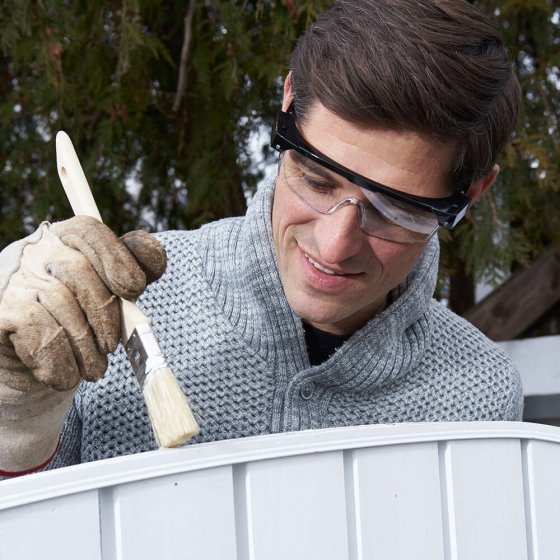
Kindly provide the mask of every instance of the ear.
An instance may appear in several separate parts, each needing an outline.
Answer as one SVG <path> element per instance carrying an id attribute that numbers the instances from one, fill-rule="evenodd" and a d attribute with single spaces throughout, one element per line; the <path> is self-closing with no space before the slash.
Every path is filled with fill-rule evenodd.
<path id="1" fill-rule="evenodd" d="M 291 84 L 292 74 L 290 70 L 284 82 L 283 95 L 282 107 L 282 111 L 286 112 L 292 102 L 294 98 L 294 94 L 292 88 L 292 82 Z"/>
<path id="2" fill-rule="evenodd" d="M 495 164 L 491 172 L 486 176 L 476 180 L 472 182 L 467 192 L 467 194 L 472 200 L 474 202 L 493 184 L 500 171 L 499 165 Z"/>

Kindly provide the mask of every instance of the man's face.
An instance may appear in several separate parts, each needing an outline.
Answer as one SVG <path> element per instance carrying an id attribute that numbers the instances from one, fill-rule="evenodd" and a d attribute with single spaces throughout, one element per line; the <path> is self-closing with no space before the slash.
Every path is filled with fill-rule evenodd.
<path id="1" fill-rule="evenodd" d="M 290 306 L 304 321 L 318 328 L 337 334 L 351 334 L 386 306 L 388 293 L 408 275 L 425 248 L 425 244 L 407 244 L 384 240 L 367 235 L 360 229 L 357 206 L 348 205 L 329 215 L 322 214 L 309 207 L 288 187 L 282 168 L 276 182 L 272 217 L 273 234 L 282 285 Z M 448 172 L 453 153 L 453 148 L 414 133 L 359 127 L 342 119 L 316 102 L 299 131 L 318 152 L 365 177 L 407 193 L 436 198 L 449 195 Z M 332 180 L 346 193 L 360 200 L 367 200 L 361 189 L 339 176 L 332 174 Z M 286 165 L 292 153 L 286 152 L 282 166 Z"/>

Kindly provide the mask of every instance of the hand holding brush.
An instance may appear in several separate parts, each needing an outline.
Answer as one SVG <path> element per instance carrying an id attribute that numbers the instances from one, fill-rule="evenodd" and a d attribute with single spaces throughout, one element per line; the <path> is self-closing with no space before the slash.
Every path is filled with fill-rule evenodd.
<path id="1" fill-rule="evenodd" d="M 134 369 L 142 387 L 156 439 L 161 446 L 175 446 L 193 436 L 198 429 L 185 397 L 167 365 L 151 329 L 149 320 L 133 302 L 145 289 L 147 284 L 158 279 L 165 272 L 166 252 L 156 239 L 145 232 L 131 232 L 119 238 L 102 222 L 75 152 L 67 135 L 62 132 L 57 139 L 59 172 L 78 216 L 55 223 L 44 222 L 31 234 L 9 245 L 0 252 L 0 477 L 21 475 L 39 470 L 56 461 L 58 447 L 68 442 L 60 440 L 62 427 L 81 380 L 95 382 L 102 377 L 108 366 L 108 355 L 115 351 L 121 338 L 126 346 Z"/>
<path id="2" fill-rule="evenodd" d="M 122 341 L 143 393 L 157 443 L 162 447 L 174 447 L 183 443 L 198 433 L 199 429 L 186 397 L 166 362 L 152 329 L 148 318 L 134 302 L 120 298 L 120 305 L 122 320 Z M 75 214 L 89 216 L 101 221 L 101 217 L 71 141 L 67 134 L 61 131 L 56 136 L 57 165 L 60 178 L 70 203 Z"/>

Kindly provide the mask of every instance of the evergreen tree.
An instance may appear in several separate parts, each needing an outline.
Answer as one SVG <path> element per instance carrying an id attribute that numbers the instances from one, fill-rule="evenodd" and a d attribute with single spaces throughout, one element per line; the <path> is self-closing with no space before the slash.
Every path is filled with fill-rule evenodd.
<path id="1" fill-rule="evenodd" d="M 513 271 L 526 266 L 548 247 L 560 244 L 560 133 L 558 120 L 560 115 L 560 8 L 554 0 L 475 0 L 475 4 L 494 18 L 502 32 L 504 40 L 510 50 L 522 90 L 522 109 L 514 140 L 500 160 L 501 172 L 495 184 L 470 210 L 465 221 L 451 232 L 441 232 L 442 246 L 442 279 L 451 277 L 451 306 L 461 313 L 473 304 L 474 282 L 482 280 L 498 285 Z"/>
<path id="2" fill-rule="evenodd" d="M 35 228 L 44 219 L 61 219 L 71 215 L 57 176 L 54 141 L 57 130 L 63 129 L 71 136 L 105 221 L 119 233 L 139 226 L 151 229 L 190 228 L 221 217 L 242 214 L 246 206 L 245 192 L 254 188 L 260 174 L 251 164 L 252 137 L 264 125 L 271 126 L 279 108 L 282 78 L 286 75 L 290 52 L 298 35 L 329 3 L 253 0 L 234 1 L 124 0 L 119 2 L 96 0 L 4 0 L 0 5 L 0 112 L 3 120 L 0 129 L 0 233 L 1 247 Z"/>
<path id="3" fill-rule="evenodd" d="M 262 173 L 253 166 L 255 133 L 271 127 L 280 104 L 282 81 L 287 71 L 290 53 L 300 32 L 333 1 L 259 0 L 166 0 L 4 0 L 0 5 L 0 248 L 34 229 L 43 219 L 62 219 L 71 215 L 56 173 L 54 137 L 59 129 L 67 130 L 74 142 L 105 221 L 118 233 L 141 226 L 151 230 L 196 227 L 207 221 L 244 212 L 246 196 L 256 185 Z M 554 0 L 473 0 L 495 18 L 512 53 L 523 90 L 523 109 L 515 138 L 501 162 L 502 171 L 495 186 L 469 212 L 466 219 L 453 232 L 442 231 L 442 279 L 451 279 L 452 303 L 459 312 L 472 304 L 474 282 L 482 278 L 496 283 L 516 267 L 525 266 L 547 246 L 560 243 L 560 132 L 557 124 L 560 113 L 560 11 Z M 265 145 L 261 157 L 273 156 Z"/>

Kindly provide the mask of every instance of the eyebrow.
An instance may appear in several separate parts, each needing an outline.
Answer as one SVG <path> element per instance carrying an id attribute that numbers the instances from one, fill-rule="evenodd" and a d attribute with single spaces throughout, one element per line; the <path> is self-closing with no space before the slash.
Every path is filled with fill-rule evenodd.
<path id="1" fill-rule="evenodd" d="M 335 173 L 328 170 L 326 168 L 294 150 L 292 150 L 291 156 L 296 163 L 304 167 L 308 170 L 320 176 L 325 179 L 332 181 L 336 180 L 341 181 L 343 178 L 336 175 Z"/>
<path id="2" fill-rule="evenodd" d="M 339 176 L 334 172 L 332 172 L 316 162 L 300 153 L 295 150 L 291 150 L 291 156 L 296 164 L 300 165 L 310 171 L 331 182 L 340 181 L 344 181 L 344 178 Z M 398 207 L 407 211 L 415 211 L 420 213 L 427 212 L 426 210 L 416 208 L 407 201 L 389 199 Z M 368 194 L 368 190 L 361 187 L 357 187 L 366 194 L 366 198 L 369 204 L 373 204 Z M 389 198 L 383 193 L 377 193 L 384 198 Z"/>

